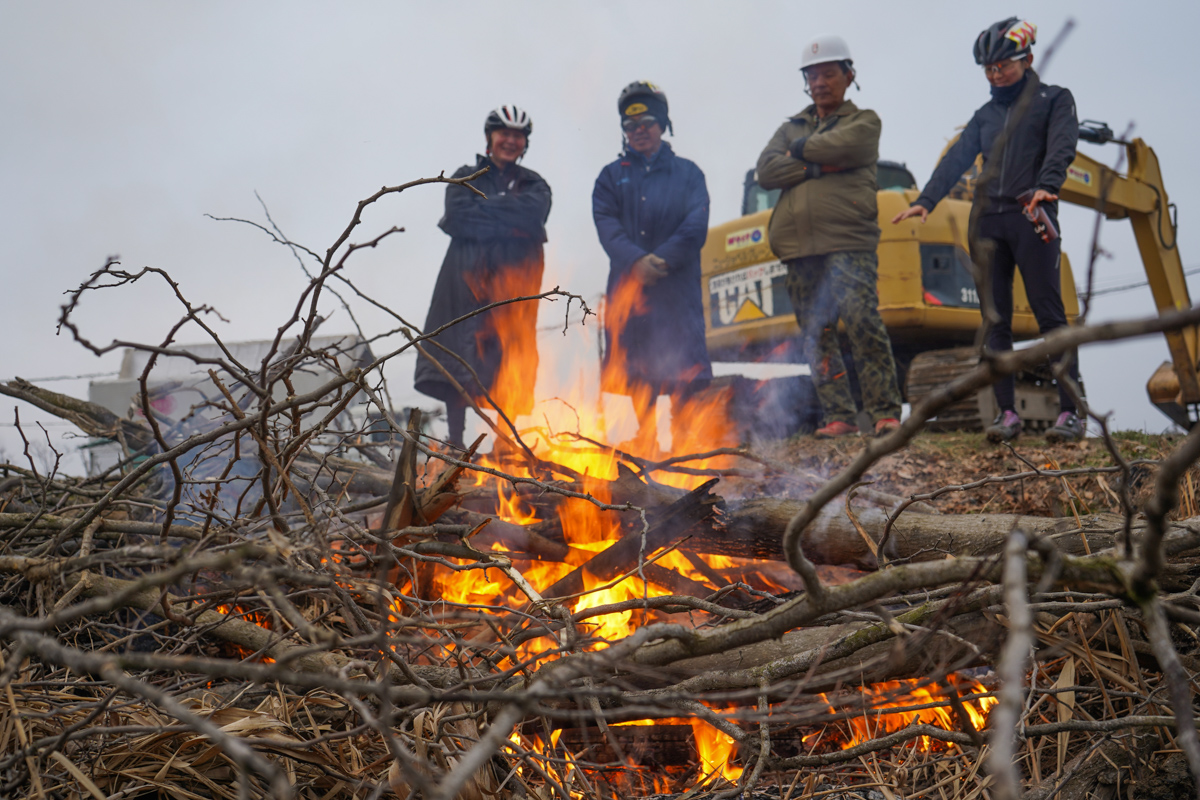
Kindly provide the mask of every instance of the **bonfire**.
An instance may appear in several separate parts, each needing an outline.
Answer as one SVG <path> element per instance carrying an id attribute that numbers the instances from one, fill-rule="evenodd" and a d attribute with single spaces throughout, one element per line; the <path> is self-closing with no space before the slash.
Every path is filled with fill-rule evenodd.
<path id="1" fill-rule="evenodd" d="M 990 361 L 933 396 L 888 438 L 844 446 L 825 469 L 800 468 L 770 448 L 742 443 L 728 388 L 719 384 L 670 412 L 686 422 L 669 441 L 617 447 L 595 398 L 558 391 L 538 401 L 534 418 L 508 419 L 501 398 L 532 389 L 503 379 L 477 409 L 487 431 L 464 452 L 437 442 L 420 410 L 398 420 L 386 400 L 381 367 L 403 350 L 433 347 L 415 333 L 399 348 L 360 364 L 335 339 L 315 343 L 318 301 L 359 246 L 347 243 L 364 207 L 397 186 L 364 201 L 259 363 L 241 363 L 224 343 L 212 358 L 172 343 L 95 345 L 73 323 L 80 302 L 140 279 L 165 279 L 185 307 L 182 324 L 203 326 L 204 308 L 191 305 L 162 270 L 127 273 L 111 261 L 69 296 L 61 324 L 95 353 L 123 346 L 146 353 L 133 414 L 124 415 L 17 380 L 0 391 L 63 417 L 121 452 L 114 464 L 83 479 L 20 464 L 0 465 L 0 571 L 3 575 L 0 795 L 98 797 L 620 798 L 656 794 L 793 798 L 837 796 L 1082 797 L 1096 789 L 1200 772 L 1193 709 L 1200 537 L 1175 511 L 1176 489 L 1200 450 L 1197 433 L 1164 458 L 1129 459 L 1104 428 L 1113 463 L 1066 469 L 1044 459 L 954 486 L 916 487 L 900 497 L 863 482 L 873 464 L 903 448 L 939 408 L 1046 354 L 1044 348 Z M 1061 517 L 938 513 L 940 498 L 1019 481 L 1105 486 L 1112 503 Z M 168 416 L 150 379 L 160 359 L 188 359 L 201 367 L 193 408 Z M 558 288 L 518 302 L 582 302 Z M 299 391 L 293 377 L 323 370 L 327 380 Z"/>

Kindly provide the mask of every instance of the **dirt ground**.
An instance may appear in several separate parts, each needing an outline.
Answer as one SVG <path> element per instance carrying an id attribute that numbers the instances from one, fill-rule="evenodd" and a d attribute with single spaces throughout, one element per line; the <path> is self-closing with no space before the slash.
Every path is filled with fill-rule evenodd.
<path id="1" fill-rule="evenodd" d="M 977 481 L 987 477 L 1059 469 L 1110 467 L 1116 463 L 1101 439 L 1091 438 L 1078 443 L 1053 445 L 1036 436 L 1023 436 L 1009 446 L 991 445 L 981 433 L 923 433 L 900 451 L 884 458 L 866 474 L 873 489 L 904 497 Z M 1113 438 L 1121 454 L 1131 465 L 1128 479 L 1118 471 L 1066 477 L 1032 476 L 1024 479 L 944 494 L 931 502 L 944 513 L 1014 513 L 1053 517 L 1120 511 L 1119 493 L 1123 481 L 1128 480 L 1136 508 L 1152 493 L 1156 466 L 1142 462 L 1161 460 L 1178 445 L 1182 437 L 1119 432 Z M 798 472 L 815 479 L 836 474 L 863 449 L 864 439 L 818 440 L 811 437 L 799 437 L 755 450 L 768 459 L 793 465 Z M 1181 484 L 1179 518 L 1200 514 L 1197 492 L 1200 475 L 1194 467 Z"/>

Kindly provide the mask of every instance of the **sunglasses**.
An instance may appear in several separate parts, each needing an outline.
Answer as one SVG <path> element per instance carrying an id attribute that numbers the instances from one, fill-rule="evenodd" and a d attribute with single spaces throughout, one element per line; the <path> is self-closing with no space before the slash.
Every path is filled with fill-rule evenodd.
<path id="1" fill-rule="evenodd" d="M 1025 59 L 1027 55 L 1020 55 L 1006 61 L 983 65 L 984 74 L 998 74 L 1009 71 L 1009 68 L 1017 62 Z"/>
<path id="2" fill-rule="evenodd" d="M 659 122 L 653 115 L 643 115 L 636 119 L 626 119 L 621 122 L 622 129 L 626 132 L 632 132 L 636 130 L 647 130 Z"/>

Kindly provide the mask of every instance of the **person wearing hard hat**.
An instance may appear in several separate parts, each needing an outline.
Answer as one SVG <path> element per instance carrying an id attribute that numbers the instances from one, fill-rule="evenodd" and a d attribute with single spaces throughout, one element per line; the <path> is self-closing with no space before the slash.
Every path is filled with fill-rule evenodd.
<path id="1" fill-rule="evenodd" d="M 649 458 L 658 455 L 656 407 L 658 395 L 670 395 L 673 433 L 683 434 L 681 407 L 712 380 L 712 371 L 705 340 L 700 254 L 708 233 L 709 199 L 704 172 L 693 162 L 677 155 L 662 135 L 672 129 L 667 98 L 661 87 L 639 80 L 623 88 L 617 103 L 624 139 L 623 154 L 603 168 L 593 187 L 593 215 L 598 237 L 610 260 L 605 319 L 605 346 L 602 380 L 602 391 L 630 395 L 638 422 L 637 438 L 623 446 Z"/>
<path id="2" fill-rule="evenodd" d="M 877 307 L 878 241 L 876 166 L 881 123 L 875 112 L 859 108 L 844 96 L 856 77 L 849 48 L 841 37 L 828 35 L 815 38 L 802 51 L 800 68 L 813 103 L 781 125 L 762 152 L 757 163 L 757 181 L 764 189 L 783 189 L 769 222 L 768 237 L 773 252 L 788 266 L 787 287 L 800 329 L 801 350 L 811 368 L 824 423 L 816 432 L 817 438 L 835 438 L 859 433 L 856 407 L 842 356 L 837 330 L 839 319 L 845 325 L 861 389 L 863 410 L 873 422 L 872 434 L 881 435 L 898 428 L 902 403 L 890 340 Z"/>
<path id="3" fill-rule="evenodd" d="M 468 398 L 488 408 L 496 406 L 511 418 L 531 412 L 538 361 L 536 346 L 537 302 L 512 303 L 469 316 L 494 302 L 539 293 L 544 263 L 545 226 L 551 207 L 551 189 L 540 175 L 518 163 L 527 151 L 533 123 L 526 111 L 511 104 L 491 110 L 485 120 L 486 155 L 478 155 L 475 164 L 460 167 L 452 177 L 460 179 L 488 167 L 472 184 L 482 195 L 463 185 L 448 185 L 440 228 L 452 238 L 436 282 L 424 329 L 428 333 L 450 326 L 420 345 L 415 370 L 415 389 L 445 402 L 451 446 L 462 448 Z"/>
<path id="4" fill-rule="evenodd" d="M 988 328 L 987 347 L 994 352 L 1013 350 L 1012 328 L 1014 268 L 1019 266 L 1029 303 L 1043 335 L 1068 324 L 1061 293 L 1060 264 L 1061 243 L 1057 234 L 1057 196 L 1075 156 L 1079 129 L 1073 97 L 1068 89 L 1042 83 L 1032 68 L 1036 26 L 1013 16 L 988 27 L 975 39 L 974 56 L 991 86 L 991 99 L 978 109 L 955 143 L 944 156 L 915 203 L 892 220 L 894 224 L 918 216 L 922 222 L 981 154 L 985 163 L 975 196 L 970 240 L 976 264 L 989 264 L 992 301 L 999 318 Z M 1001 413 L 985 433 L 996 444 L 1017 438 L 1023 426 L 1015 407 L 1015 379 L 1008 375 L 993 386 Z M 1052 442 L 1078 441 L 1084 434 L 1083 424 L 1077 416 L 1075 399 L 1061 380 L 1059 384 L 1060 414 L 1045 438 Z M 1078 386 L 1078 366 L 1074 352 L 1058 357 L 1066 363 L 1071 380 Z M 975 251 L 977 243 L 983 243 L 985 252 Z M 1041 211 L 1045 222 L 1036 222 Z"/>

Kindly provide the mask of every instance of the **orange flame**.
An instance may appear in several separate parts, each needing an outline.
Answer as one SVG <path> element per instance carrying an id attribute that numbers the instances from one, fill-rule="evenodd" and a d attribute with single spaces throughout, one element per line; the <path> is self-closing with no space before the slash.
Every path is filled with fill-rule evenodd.
<path id="1" fill-rule="evenodd" d="M 692 719 L 690 721 L 702 767 L 705 773 L 717 773 L 728 781 L 733 782 L 739 779 L 743 772 L 743 768 L 730 764 L 730 759 L 734 754 L 736 745 L 733 737 L 719 730 L 708 723 L 698 719 Z"/>
<path id="2" fill-rule="evenodd" d="M 538 372 L 538 354 L 536 342 L 537 301 L 524 301 L 499 306 L 481 315 L 477 327 L 476 338 L 480 351 L 486 355 L 496 353 L 500 358 L 494 376 L 480 375 L 487 382 L 491 399 L 511 417 L 531 412 L 534 399 L 533 388 Z M 537 294 L 540 289 L 543 265 L 535 260 L 528 263 L 510 265 L 490 273 L 470 272 L 466 279 L 469 288 L 482 303 Z"/>
<path id="3" fill-rule="evenodd" d="M 239 618 L 269 630 L 272 628 L 270 617 L 262 611 L 245 609 L 240 606 L 225 604 L 217 604 L 215 610 L 222 614 Z M 255 651 L 241 645 L 229 642 L 228 646 L 243 660 L 251 659 L 263 663 L 276 663 L 273 658 L 261 654 L 256 656 Z"/>
<path id="4" fill-rule="evenodd" d="M 968 693 L 987 692 L 986 688 L 976 681 L 950 676 L 951 687 L 942 687 L 937 684 L 913 679 L 887 681 L 870 686 L 862 691 L 868 703 L 862 714 L 844 720 L 851 736 L 841 746 L 845 749 L 915 724 L 926 724 L 948 730 L 958 730 L 959 725 L 947 700 L 948 692 Z M 976 730 L 984 729 L 990 710 L 1000 701 L 992 696 L 973 700 L 964 700 L 962 704 Z M 942 747 L 954 747 L 954 744 L 921 736 L 916 739 L 916 745 L 922 752 Z M 931 707 L 909 710 L 905 707 L 931 705 Z M 822 698 L 829 704 L 829 698 L 822 693 Z M 835 713 L 831 703 L 829 712 Z"/>

